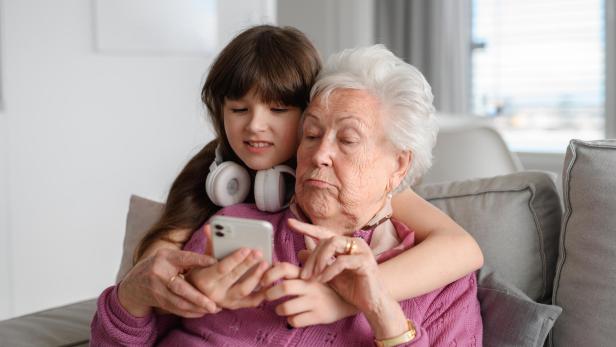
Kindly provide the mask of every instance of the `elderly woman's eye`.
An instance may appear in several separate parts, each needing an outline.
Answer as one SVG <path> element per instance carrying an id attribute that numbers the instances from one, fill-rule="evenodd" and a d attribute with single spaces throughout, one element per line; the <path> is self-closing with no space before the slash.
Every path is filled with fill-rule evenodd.
<path id="1" fill-rule="evenodd" d="M 347 145 L 352 145 L 357 143 L 359 141 L 356 139 L 350 139 L 344 138 L 340 140 L 342 144 Z"/>
<path id="2" fill-rule="evenodd" d="M 304 137 L 309 140 L 313 140 L 318 138 L 319 136 L 320 135 L 316 132 L 312 131 L 304 131 Z"/>

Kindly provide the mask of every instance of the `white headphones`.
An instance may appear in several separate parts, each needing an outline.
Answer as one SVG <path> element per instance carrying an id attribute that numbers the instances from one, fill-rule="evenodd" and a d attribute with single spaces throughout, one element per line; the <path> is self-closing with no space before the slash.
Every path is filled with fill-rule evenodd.
<path id="1" fill-rule="evenodd" d="M 250 187 L 250 176 L 244 167 L 232 161 L 223 162 L 220 145 L 215 150 L 215 160 L 210 166 L 205 185 L 206 192 L 211 201 L 218 206 L 224 207 L 243 202 L 247 197 Z M 288 206 L 288 203 L 294 189 L 289 189 L 282 174 L 288 174 L 295 177 L 295 171 L 290 167 L 283 165 L 277 165 L 270 169 L 258 171 L 255 178 L 254 190 L 255 202 L 258 209 L 262 211 L 271 212 L 276 212 Z"/>

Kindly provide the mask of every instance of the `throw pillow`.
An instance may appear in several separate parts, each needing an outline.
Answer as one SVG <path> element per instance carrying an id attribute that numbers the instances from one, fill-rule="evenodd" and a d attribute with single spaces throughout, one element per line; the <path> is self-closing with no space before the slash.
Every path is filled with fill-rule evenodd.
<path id="1" fill-rule="evenodd" d="M 500 347 L 509 346 L 542 347 L 554 323 L 562 311 L 561 307 L 537 303 L 532 300 L 520 290 L 503 279 L 486 266 L 479 271 L 479 278 L 477 290 L 477 294 L 481 308 L 481 315 L 483 322 L 483 345 L 487 347 L 491 346 Z"/>
<path id="2" fill-rule="evenodd" d="M 558 239 L 561 217 L 561 205 L 553 174 L 536 171 L 526 171 L 500 176 L 455 182 L 421 185 L 415 188 L 418 194 L 442 210 L 475 237 L 483 252 L 485 263 L 535 301 L 546 303 L 550 303 L 558 249 Z"/>
<path id="3" fill-rule="evenodd" d="M 561 307 L 534 302 L 520 290 L 501 278 L 486 266 L 479 271 L 478 292 L 483 323 L 483 346 L 505 347 L 509 346 L 542 347 L 554 323 L 562 311 Z"/>
<path id="4" fill-rule="evenodd" d="M 134 252 L 137 245 L 151 226 L 155 223 L 162 213 L 164 208 L 164 204 L 150 200 L 134 195 L 130 196 L 130 203 L 127 216 L 125 236 L 124 237 L 122 258 L 119 270 L 116 279 L 117 284 L 132 267 L 133 257 Z"/>
<path id="5" fill-rule="evenodd" d="M 554 303 L 563 308 L 563 314 L 554 327 L 553 336 L 553 346 L 613 346 L 616 342 L 616 299 L 613 294 L 616 284 L 616 140 L 584 141 L 572 140 L 568 148 L 563 169 L 563 180 L 564 212 L 560 244 L 560 253 L 554 287 Z"/>

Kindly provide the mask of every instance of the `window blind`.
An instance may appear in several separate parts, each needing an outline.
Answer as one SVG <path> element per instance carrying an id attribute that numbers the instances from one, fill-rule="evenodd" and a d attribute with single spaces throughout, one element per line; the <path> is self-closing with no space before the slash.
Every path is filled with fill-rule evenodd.
<path id="1" fill-rule="evenodd" d="M 474 0 L 472 11 L 472 36 L 473 40 L 471 77 L 472 111 L 478 115 L 492 118 L 515 150 L 524 150 L 531 146 L 537 151 L 549 147 L 565 149 L 568 139 L 575 137 L 602 137 L 604 126 L 605 76 L 605 21 L 603 0 Z"/>

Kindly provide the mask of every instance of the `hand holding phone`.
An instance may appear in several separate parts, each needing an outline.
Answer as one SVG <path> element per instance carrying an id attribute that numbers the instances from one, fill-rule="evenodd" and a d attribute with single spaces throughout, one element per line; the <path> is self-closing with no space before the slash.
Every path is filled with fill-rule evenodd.
<path id="1" fill-rule="evenodd" d="M 213 252 L 213 256 L 218 259 L 222 259 L 234 251 L 242 247 L 259 250 L 263 254 L 263 259 L 271 265 L 272 261 L 273 235 L 273 228 L 270 222 L 245 218 L 222 216 L 213 216 L 210 222 L 210 226 Z"/>

